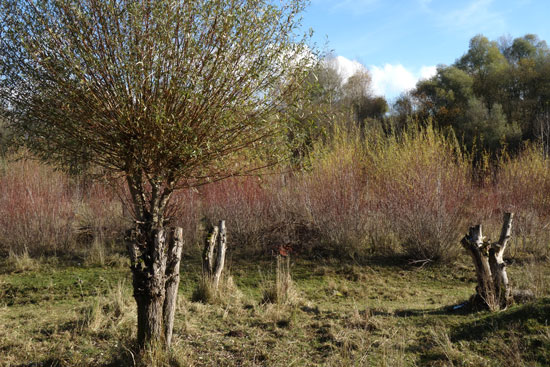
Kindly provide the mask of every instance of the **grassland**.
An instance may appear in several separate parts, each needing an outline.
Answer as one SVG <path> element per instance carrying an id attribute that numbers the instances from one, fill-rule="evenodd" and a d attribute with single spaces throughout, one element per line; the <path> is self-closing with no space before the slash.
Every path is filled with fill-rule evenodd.
<path id="1" fill-rule="evenodd" d="M 377 259 L 360 264 L 321 260 L 293 260 L 291 265 L 292 285 L 287 303 L 262 303 L 263 294 L 275 278 L 275 261 L 260 259 L 248 262 L 231 261 L 229 290 L 212 305 L 190 301 L 200 279 L 200 266 L 195 257 L 186 257 L 183 264 L 179 308 L 176 316 L 174 347 L 171 353 L 152 352 L 140 359 L 135 353 L 132 344 L 135 337 L 135 306 L 132 298 L 130 271 L 118 256 L 106 266 L 95 265 L 82 259 L 48 259 L 34 260 L 13 256 L 2 263 L 0 277 L 0 366 L 131 366 L 135 365 L 198 366 L 545 366 L 550 363 L 550 300 L 549 296 L 550 270 L 545 262 L 522 261 L 510 263 L 509 272 L 515 286 L 530 288 L 540 297 L 534 302 L 513 306 L 499 313 L 473 312 L 463 309 L 453 310 L 453 306 L 464 302 L 475 290 L 475 274 L 465 254 L 463 262 L 445 266 L 413 266 L 404 261 Z"/>
<path id="2" fill-rule="evenodd" d="M 373 138 L 364 142 L 346 134 L 314 152 L 310 169 L 261 177 L 237 177 L 192 190 L 183 190 L 173 197 L 173 224 L 184 227 L 186 249 L 171 353 L 156 350 L 139 357 L 135 352 L 136 316 L 128 261 L 121 246 L 125 230 L 131 225 L 119 199 L 126 192 L 114 182 L 96 182 L 84 176 L 69 176 L 33 160 L 0 159 L 0 366 L 473 366 L 550 366 L 550 215 L 550 168 L 535 146 L 526 148 L 519 156 L 504 157 L 493 166 L 475 167 L 469 156 L 457 155 L 454 143 L 431 128 L 391 139 Z M 494 313 L 455 309 L 475 292 L 475 273 L 470 259 L 458 243 L 470 224 L 483 223 L 487 238 L 498 238 L 503 211 L 515 212 L 511 245 L 505 255 L 513 288 L 533 291 L 537 300 Z M 201 267 L 197 251 L 204 240 L 203 221 L 214 223 L 222 217 L 227 220 L 230 255 L 228 290 L 212 304 L 191 301 L 200 283 Z M 283 243 L 293 250 L 291 269 L 292 286 L 283 301 L 271 302 L 277 265 L 269 255 Z"/>

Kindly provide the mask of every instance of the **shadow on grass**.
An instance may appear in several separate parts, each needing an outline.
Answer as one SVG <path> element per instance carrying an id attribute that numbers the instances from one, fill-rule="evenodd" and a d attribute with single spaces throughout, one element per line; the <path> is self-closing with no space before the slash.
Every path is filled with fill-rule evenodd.
<path id="1" fill-rule="evenodd" d="M 469 315 L 478 312 L 478 310 L 472 307 L 469 301 L 465 301 L 458 304 L 447 306 L 442 307 L 434 309 L 399 309 L 394 312 L 394 316 L 399 317 L 429 316 L 442 316 L 465 315 Z"/>
<path id="2" fill-rule="evenodd" d="M 543 298 L 533 302 L 521 305 L 513 306 L 507 310 L 499 312 L 480 314 L 482 317 L 468 324 L 463 324 L 456 328 L 453 333 L 453 339 L 462 340 L 471 340 L 482 339 L 486 333 L 500 329 L 504 329 L 512 323 L 528 323 L 530 320 L 547 327 L 550 323 L 550 298 Z M 399 309 L 393 312 L 393 316 L 400 317 L 429 316 L 473 315 L 485 311 L 478 308 L 473 307 L 469 300 L 462 303 L 433 309 Z"/>
<path id="3" fill-rule="evenodd" d="M 537 301 L 519 306 L 515 306 L 505 311 L 487 314 L 483 317 L 472 322 L 457 326 L 451 333 L 451 338 L 453 341 L 464 340 L 471 341 L 480 340 L 495 332 L 508 330 L 513 323 L 517 329 L 515 330 L 526 333 L 540 332 L 540 329 L 547 327 L 550 321 L 550 298 L 544 298 Z"/>
<path id="4" fill-rule="evenodd" d="M 15 367 L 56 367 L 67 366 L 66 362 L 60 359 L 56 358 L 48 358 L 44 360 L 39 362 L 33 362 L 25 364 L 16 365 Z"/>
<path id="5" fill-rule="evenodd" d="M 400 310 L 395 312 L 395 316 L 402 317 L 428 316 L 470 315 L 466 322 L 457 320 L 438 327 L 442 335 L 448 335 L 448 339 L 438 339 L 436 334 L 432 335 L 428 333 L 420 337 L 418 341 L 407 348 L 408 352 L 418 354 L 420 366 L 450 365 L 463 365 L 468 358 L 473 358 L 469 361 L 474 364 L 476 353 L 499 363 L 507 361 L 512 365 L 521 365 L 546 366 L 550 357 L 550 330 L 548 322 L 550 321 L 550 298 L 543 298 L 531 303 L 511 307 L 507 310 L 499 312 L 477 312 L 466 307 L 454 310 L 452 306 L 431 310 Z"/>

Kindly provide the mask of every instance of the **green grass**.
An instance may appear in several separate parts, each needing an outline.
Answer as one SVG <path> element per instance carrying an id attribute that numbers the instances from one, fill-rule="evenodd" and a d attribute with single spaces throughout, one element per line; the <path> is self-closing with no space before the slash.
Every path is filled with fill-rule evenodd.
<path id="1" fill-rule="evenodd" d="M 536 277 L 526 273 L 524 264 L 512 264 L 509 268 L 510 278 L 518 284 L 535 284 L 530 280 L 537 278 L 537 292 L 544 296 L 532 303 L 515 306 L 498 313 L 478 313 L 452 312 L 449 307 L 466 300 L 474 291 L 474 272 L 469 264 L 417 268 L 403 263 L 379 260 L 360 265 L 326 261 L 298 261 L 291 265 L 292 285 L 296 294 L 291 304 L 262 303 L 262 284 L 275 279 L 275 261 L 233 262 L 229 270 L 237 290 L 215 304 L 191 303 L 190 298 L 200 279 L 201 267 L 196 261 L 185 259 L 182 264 L 182 279 L 174 332 L 173 352 L 145 355 L 143 365 L 202 366 L 530 366 L 550 365 L 550 300 L 541 290 L 550 278 L 548 263 L 530 264 L 530 272 L 537 271 Z M 132 298 L 130 270 L 125 267 L 94 266 L 42 259 L 27 270 L 2 264 L 0 271 L 0 366 L 134 366 L 135 306 Z"/>

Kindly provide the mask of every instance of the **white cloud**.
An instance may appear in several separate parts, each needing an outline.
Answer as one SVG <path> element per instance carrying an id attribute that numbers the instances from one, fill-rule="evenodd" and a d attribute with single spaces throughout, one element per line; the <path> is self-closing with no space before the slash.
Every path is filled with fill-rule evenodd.
<path id="1" fill-rule="evenodd" d="M 373 91 L 377 94 L 387 96 L 396 96 L 403 92 L 414 88 L 418 79 L 413 73 L 406 69 L 403 65 L 397 64 L 398 65 L 386 64 L 383 67 L 371 66 L 370 69 L 372 75 Z"/>
<path id="2" fill-rule="evenodd" d="M 436 66 L 424 66 L 414 72 L 400 64 L 388 64 L 382 66 L 371 65 L 368 69 L 372 77 L 372 90 L 377 95 L 385 96 L 388 99 L 392 99 L 409 90 L 413 89 L 418 81 L 422 79 L 427 79 L 436 74 Z M 366 70 L 367 68 L 356 60 L 350 60 L 343 56 L 339 56 L 330 60 L 332 67 L 336 69 L 343 78 L 345 82 L 351 75 L 360 70 Z"/>
<path id="3" fill-rule="evenodd" d="M 358 71 L 364 71 L 368 69 L 359 62 L 355 60 L 350 60 L 345 57 L 341 56 L 336 56 L 338 57 L 332 58 L 327 61 L 331 67 L 337 71 L 342 78 L 345 84 L 346 80 Z"/>
<path id="4" fill-rule="evenodd" d="M 428 79 L 434 76 L 437 72 L 437 67 L 435 66 L 423 66 L 420 70 L 420 78 L 421 80 Z"/>

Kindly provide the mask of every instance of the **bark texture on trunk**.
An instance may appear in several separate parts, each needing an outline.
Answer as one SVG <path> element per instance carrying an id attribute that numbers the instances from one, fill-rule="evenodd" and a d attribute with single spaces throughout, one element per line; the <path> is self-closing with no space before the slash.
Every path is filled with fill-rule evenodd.
<path id="1" fill-rule="evenodd" d="M 470 254 L 474 263 L 476 272 L 477 284 L 476 291 L 477 295 L 489 305 L 493 305 L 494 302 L 493 297 L 494 293 L 491 272 L 488 257 L 484 254 L 487 250 L 487 245 L 484 241 L 484 238 L 482 234 L 482 225 L 475 225 L 477 226 L 470 227 L 468 235 L 463 238 L 461 242 L 463 246 Z"/>
<path id="2" fill-rule="evenodd" d="M 214 226 L 207 236 L 203 253 L 203 275 L 209 283 L 210 282 L 214 290 L 218 289 L 225 263 L 225 259 L 227 246 L 226 241 L 227 236 L 226 231 L 225 221 L 221 220 L 218 226 Z"/>
<path id="3" fill-rule="evenodd" d="M 170 347 L 172 338 L 174 318 L 175 314 L 180 276 L 180 264 L 183 245 L 183 232 L 182 228 L 178 227 L 170 230 L 170 238 L 168 242 L 168 246 L 166 272 L 165 299 L 163 309 L 164 335 L 166 347 Z"/>
<path id="4" fill-rule="evenodd" d="M 133 278 L 134 297 L 137 303 L 138 325 L 137 341 L 139 346 L 143 347 L 150 342 L 171 342 L 173 320 L 177 296 L 177 287 L 179 283 L 179 265 L 181 257 L 182 243 L 182 232 L 181 228 L 166 230 L 162 228 L 147 230 L 136 228 L 127 232 L 126 240 L 131 262 L 131 267 Z"/>
<path id="5" fill-rule="evenodd" d="M 219 234 L 219 227 L 215 225 L 207 236 L 205 241 L 205 245 L 203 253 L 203 273 L 211 277 L 214 271 L 214 260 L 215 262 L 214 254 L 217 242 L 218 232 Z"/>
<path id="6" fill-rule="evenodd" d="M 509 282 L 506 270 L 506 265 L 503 259 L 504 252 L 511 237 L 511 230 L 513 214 L 511 213 L 505 213 L 499 241 L 493 244 L 489 252 L 489 261 L 493 277 L 493 281 L 495 285 L 495 290 L 500 299 L 507 301 L 510 296 L 510 291 Z"/>
<path id="7" fill-rule="evenodd" d="M 166 238 L 164 229 L 154 229 L 148 233 L 144 233 L 141 231 L 135 231 L 132 236 L 132 240 L 128 244 L 131 260 L 131 267 L 133 275 L 133 279 L 134 297 L 137 303 L 138 325 L 138 345 L 144 345 L 146 341 L 155 340 L 159 339 L 162 334 L 162 312 L 165 295 L 166 246 Z"/>
<path id="8" fill-rule="evenodd" d="M 219 223 L 219 232 L 217 244 L 217 254 L 216 265 L 214 271 L 213 283 L 214 289 L 218 289 L 221 277 L 225 262 L 226 246 L 226 232 L 225 221 L 223 219 Z"/>
<path id="9" fill-rule="evenodd" d="M 482 228 L 480 224 L 469 228 L 469 232 L 461 241 L 462 246 L 470 253 L 473 260 L 476 271 L 477 283 L 476 291 L 478 299 L 482 302 L 491 310 L 496 310 L 506 308 L 510 299 L 510 290 L 506 267 L 503 257 L 506 247 L 511 236 L 511 229 L 513 213 L 504 213 L 503 224 L 500 236 L 499 241 L 494 243 L 486 242 L 482 234 Z"/>

